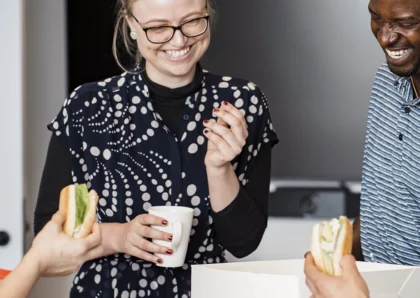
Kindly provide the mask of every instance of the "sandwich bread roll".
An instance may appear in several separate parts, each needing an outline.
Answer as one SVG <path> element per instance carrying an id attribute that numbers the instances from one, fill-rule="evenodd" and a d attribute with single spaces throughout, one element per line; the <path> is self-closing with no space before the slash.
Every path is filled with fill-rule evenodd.
<path id="1" fill-rule="evenodd" d="M 75 238 L 84 238 L 92 232 L 93 225 L 96 220 L 96 211 L 99 198 L 96 192 L 92 190 L 89 192 L 85 184 L 81 184 L 79 185 L 69 185 L 62 190 L 60 194 L 59 211 L 66 215 L 66 219 L 64 224 L 63 229 L 66 234 Z"/>
<path id="2" fill-rule="evenodd" d="M 311 239 L 311 253 L 314 259 L 316 265 L 319 270 L 331 276 L 340 276 L 342 272 L 340 264 L 341 258 L 346 255 L 351 254 L 352 244 L 352 225 L 346 216 L 340 216 L 339 219 L 335 218 L 328 222 L 326 221 L 317 224 L 313 227 Z"/>

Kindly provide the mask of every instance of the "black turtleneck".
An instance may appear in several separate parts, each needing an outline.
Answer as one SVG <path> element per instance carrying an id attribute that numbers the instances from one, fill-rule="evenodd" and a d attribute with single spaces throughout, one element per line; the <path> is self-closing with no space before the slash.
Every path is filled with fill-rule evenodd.
<path id="1" fill-rule="evenodd" d="M 258 247 L 267 225 L 269 188 L 271 167 L 271 144 L 263 144 L 255 161 L 255 169 L 246 187 L 241 187 L 237 196 L 232 203 L 223 210 L 212 214 L 217 237 L 227 250 L 235 256 L 240 258 L 249 255 Z M 59 197 L 61 189 L 72 183 L 71 172 L 71 156 L 61 139 L 53 134 L 50 141 L 46 160 L 41 181 L 35 213 L 34 229 L 36 234 L 40 231 L 58 209 Z M 150 96 L 153 101 L 155 110 L 162 118 L 167 127 L 179 138 L 181 134 L 180 125 L 186 98 L 198 91 L 201 85 L 203 74 L 199 63 L 193 81 L 186 86 L 172 89 L 158 84 L 150 80 L 145 71 L 142 72 L 142 77 L 149 89 Z"/>
<path id="2" fill-rule="evenodd" d="M 145 70 L 141 74 L 143 80 L 149 89 L 150 97 L 153 102 L 156 111 L 162 118 L 169 129 L 180 139 L 182 134 L 180 130 L 181 119 L 185 105 L 186 98 L 191 95 L 194 95 L 201 87 L 203 77 L 203 73 L 200 64 L 197 64 L 196 71 L 192 82 L 182 87 L 176 88 L 169 88 L 158 84 L 150 80 Z M 145 69 L 144 60 L 140 65 L 141 69 Z"/>

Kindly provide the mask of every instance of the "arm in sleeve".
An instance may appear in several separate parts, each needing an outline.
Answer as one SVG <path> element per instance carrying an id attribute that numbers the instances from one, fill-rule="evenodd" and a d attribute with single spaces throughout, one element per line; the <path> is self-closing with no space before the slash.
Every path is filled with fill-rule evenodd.
<path id="1" fill-rule="evenodd" d="M 237 258 L 241 258 L 250 254 L 258 247 L 267 226 L 269 189 L 271 172 L 271 143 L 263 145 L 255 161 L 255 167 L 248 183 L 245 187 L 241 186 L 238 194 L 232 203 L 221 211 L 213 214 L 216 236 L 221 242 L 223 246 Z"/>
<path id="2" fill-rule="evenodd" d="M 70 153 L 64 145 L 62 140 L 54 134 L 52 134 L 49 145 L 46 161 L 43 172 L 38 195 L 34 218 L 34 232 L 36 236 L 40 231 L 51 218 L 54 213 L 57 212 L 59 205 L 59 199 L 61 190 L 67 185 L 72 184 L 71 171 L 71 158 Z"/>

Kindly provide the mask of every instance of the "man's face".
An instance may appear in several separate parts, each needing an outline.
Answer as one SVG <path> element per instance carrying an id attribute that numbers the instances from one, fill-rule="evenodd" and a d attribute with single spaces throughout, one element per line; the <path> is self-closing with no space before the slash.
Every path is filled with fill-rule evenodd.
<path id="1" fill-rule="evenodd" d="M 420 0 L 371 0 L 369 4 L 369 9 L 371 16 L 371 29 L 385 53 L 390 70 L 397 75 L 406 77 L 411 75 L 420 74 Z"/>

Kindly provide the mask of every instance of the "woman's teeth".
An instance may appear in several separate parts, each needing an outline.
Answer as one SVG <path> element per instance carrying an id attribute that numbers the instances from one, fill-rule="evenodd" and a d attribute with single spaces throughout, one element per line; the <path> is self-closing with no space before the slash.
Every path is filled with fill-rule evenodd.
<path id="1" fill-rule="evenodd" d="M 176 58 L 181 57 L 185 55 L 190 51 L 190 47 L 184 49 L 183 50 L 177 51 L 165 51 L 165 54 L 170 57 L 172 58 Z"/>
<path id="2" fill-rule="evenodd" d="M 392 58 L 395 59 L 399 59 L 406 55 L 407 54 L 409 50 L 408 49 L 395 51 L 388 50 L 386 49 L 387 54 Z"/>

